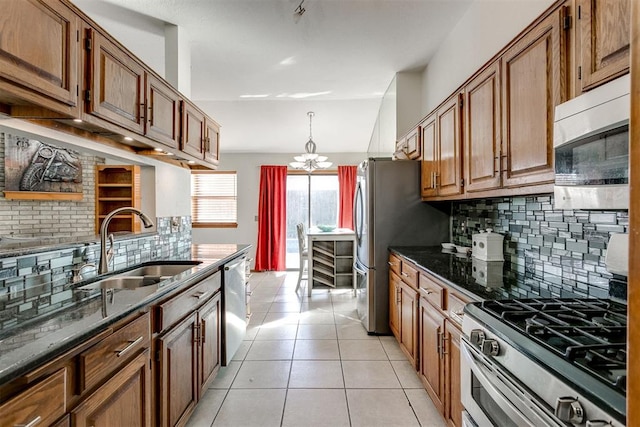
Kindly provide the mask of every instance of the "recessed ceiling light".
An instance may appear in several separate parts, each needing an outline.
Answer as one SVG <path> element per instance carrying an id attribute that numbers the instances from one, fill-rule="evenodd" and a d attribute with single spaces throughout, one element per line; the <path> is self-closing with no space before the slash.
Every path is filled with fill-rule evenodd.
<path id="1" fill-rule="evenodd" d="M 154 148 L 154 151 L 161 152 L 164 150 L 160 148 Z"/>
<path id="2" fill-rule="evenodd" d="M 265 98 L 269 96 L 269 94 L 247 94 L 243 95 L 240 95 L 240 98 Z"/>
<path id="3" fill-rule="evenodd" d="M 133 138 L 129 137 L 124 137 L 124 140 L 127 141 L 133 141 Z"/>
<path id="4" fill-rule="evenodd" d="M 329 94 L 332 92 L 330 91 L 321 91 L 323 92 L 307 93 L 295 93 L 288 96 L 291 98 L 298 99 L 312 97 L 324 95 Z"/>
<path id="5" fill-rule="evenodd" d="M 84 122 L 80 119 L 77 118 L 72 120 L 77 123 L 81 123 Z"/>

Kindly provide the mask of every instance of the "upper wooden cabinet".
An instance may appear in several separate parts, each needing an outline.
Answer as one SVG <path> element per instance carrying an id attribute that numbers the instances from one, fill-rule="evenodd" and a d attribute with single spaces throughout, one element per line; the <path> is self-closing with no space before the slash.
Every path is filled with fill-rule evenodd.
<path id="1" fill-rule="evenodd" d="M 94 115 L 115 124 L 142 135 L 145 129 L 144 114 L 145 101 L 144 96 L 145 70 L 143 66 L 98 32 L 92 29 L 86 29 L 87 50 L 89 49 L 88 79 L 85 97 L 87 113 Z"/>
<path id="2" fill-rule="evenodd" d="M 420 129 L 419 125 L 417 127 L 408 132 L 406 135 L 397 140 L 396 145 L 396 153 L 402 153 L 403 157 L 405 157 L 412 160 L 419 159 L 421 155 Z"/>
<path id="3" fill-rule="evenodd" d="M 495 61 L 483 71 L 465 85 L 464 90 L 464 173 L 466 180 L 466 192 L 474 192 L 499 188 L 501 184 L 500 166 L 501 146 L 500 88 L 500 61 Z"/>
<path id="4" fill-rule="evenodd" d="M 0 37 L 0 103 L 5 103 L 11 106 L 11 110 L 18 110 L 25 106 L 38 106 L 72 117 L 78 114 L 78 81 L 79 59 L 78 55 L 79 35 L 79 18 L 73 11 L 58 0 L 23 0 L 2 2 L 2 13 L 0 13 L 0 26 L 2 37 Z M 12 115 L 30 115 L 21 111 L 10 111 Z M 40 115 L 48 115 L 45 111 Z"/>
<path id="5" fill-rule="evenodd" d="M 180 108 L 181 96 L 172 88 L 167 83 L 151 74 L 146 74 L 146 94 L 145 117 L 146 121 L 145 132 L 147 136 L 154 139 L 172 149 L 178 149 L 180 136 Z"/>
<path id="6" fill-rule="evenodd" d="M 220 126 L 214 121 L 208 117 L 206 117 L 205 126 L 205 135 L 203 151 L 204 151 L 204 160 L 212 164 L 217 165 L 219 160 L 219 140 Z"/>
<path id="7" fill-rule="evenodd" d="M 586 91 L 627 72 L 629 68 L 630 38 L 630 19 L 631 13 L 630 0 L 578 0 L 578 24 L 580 51 L 580 79 L 582 91 Z"/>
<path id="8" fill-rule="evenodd" d="M 554 181 L 553 148 L 553 127 L 555 106 L 561 102 L 561 89 L 563 85 L 564 71 L 560 65 L 560 36 L 561 14 L 559 10 L 548 16 L 505 51 L 501 58 L 502 96 L 502 129 L 503 141 L 502 148 L 505 159 L 502 165 L 503 180 L 502 184 L 506 187 L 538 184 Z"/>
<path id="9" fill-rule="evenodd" d="M 437 189 L 435 185 L 435 179 L 437 171 L 437 155 L 436 132 L 436 127 L 435 114 L 432 114 L 423 121 L 420 126 L 422 137 L 421 185 L 421 194 L 422 198 L 432 197 L 437 195 Z"/>
<path id="10" fill-rule="evenodd" d="M 218 165 L 219 153 L 219 125 L 214 121 L 208 117 L 192 103 L 182 100 L 182 125 L 180 149 L 184 152 L 214 165 Z"/>

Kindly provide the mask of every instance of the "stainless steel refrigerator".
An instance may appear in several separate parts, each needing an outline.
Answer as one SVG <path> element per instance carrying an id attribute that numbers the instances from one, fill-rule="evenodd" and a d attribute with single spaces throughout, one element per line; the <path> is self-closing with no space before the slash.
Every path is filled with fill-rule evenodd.
<path id="1" fill-rule="evenodd" d="M 363 325 L 369 334 L 389 334 L 389 287 L 388 250 L 389 246 L 417 246 L 438 245 L 449 240 L 449 211 L 443 206 L 438 207 L 421 201 L 420 192 L 420 161 L 398 160 L 394 161 L 389 158 L 370 158 L 359 164 L 354 203 L 354 230 L 356 234 L 357 257 L 355 263 L 357 282 L 357 311 Z"/>

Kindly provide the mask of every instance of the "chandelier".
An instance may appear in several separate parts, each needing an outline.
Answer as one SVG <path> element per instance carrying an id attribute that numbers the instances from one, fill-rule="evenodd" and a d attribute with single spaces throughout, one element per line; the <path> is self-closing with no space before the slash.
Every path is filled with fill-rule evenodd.
<path id="1" fill-rule="evenodd" d="M 295 162 L 290 162 L 289 166 L 295 169 L 301 169 L 310 173 L 317 169 L 325 169 L 332 166 L 332 162 L 328 162 L 326 156 L 321 156 L 316 153 L 316 145 L 312 138 L 312 117 L 315 115 L 314 112 L 308 112 L 309 120 L 309 128 L 310 132 L 309 139 L 305 145 L 305 153 L 299 156 L 294 157 Z"/>

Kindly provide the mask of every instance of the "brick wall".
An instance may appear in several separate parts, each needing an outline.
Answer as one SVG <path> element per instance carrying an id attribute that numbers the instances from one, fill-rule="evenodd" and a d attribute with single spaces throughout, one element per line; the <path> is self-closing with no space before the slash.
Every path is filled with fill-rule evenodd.
<path id="1" fill-rule="evenodd" d="M 471 247 L 472 235 L 488 227 L 505 236 L 504 243 L 505 269 L 522 275 L 540 278 L 555 296 L 589 296 L 604 297 L 608 296 L 611 274 L 606 271 L 604 263 L 608 241 L 611 233 L 628 233 L 628 211 L 558 210 L 553 208 L 553 195 L 527 196 L 456 202 L 452 204 L 452 235 L 454 243 Z"/>
<path id="2" fill-rule="evenodd" d="M 95 235 L 95 174 L 94 169 L 95 165 L 105 163 L 103 158 L 81 154 L 81 159 L 83 171 L 83 199 L 79 201 L 12 200 L 8 200 L 0 193 L 0 236 L 12 235 L 29 237 L 36 236 L 76 236 Z M 0 192 L 5 189 L 5 145 L 8 135 L 0 132 Z"/>

